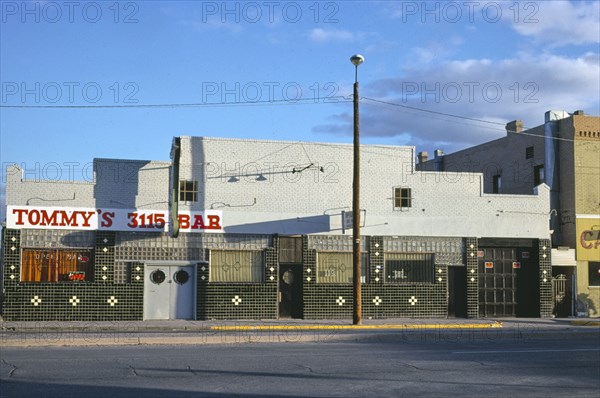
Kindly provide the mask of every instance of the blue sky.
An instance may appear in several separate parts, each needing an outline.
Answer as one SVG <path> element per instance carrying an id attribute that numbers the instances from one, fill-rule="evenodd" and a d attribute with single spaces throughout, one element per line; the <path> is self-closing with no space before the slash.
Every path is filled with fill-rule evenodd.
<path id="1" fill-rule="evenodd" d="M 351 143 L 352 117 L 351 91 L 355 71 L 348 58 L 356 52 L 367 58 L 359 70 L 361 97 L 361 142 L 416 146 L 418 151 L 440 148 L 448 152 L 503 136 L 505 122 L 521 118 L 529 128 L 543 123 L 544 111 L 556 109 L 600 115 L 600 1 L 451 2 L 391 1 L 259 1 L 255 2 L 167 1 L 31 1 L 1 1 L 0 40 L 0 160 L 4 171 L 7 164 L 18 163 L 30 171 L 28 177 L 55 179 L 57 164 L 63 167 L 62 176 L 86 179 L 87 165 L 96 157 L 168 160 L 172 136 L 193 135 Z M 130 107 L 134 105 L 166 105 L 162 107 Z M 6 196 L 2 179 L 0 200 Z"/>

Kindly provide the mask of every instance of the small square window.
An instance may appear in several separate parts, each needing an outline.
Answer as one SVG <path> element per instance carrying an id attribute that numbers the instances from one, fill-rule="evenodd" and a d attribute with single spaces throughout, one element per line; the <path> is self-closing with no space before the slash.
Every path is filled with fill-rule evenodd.
<path id="1" fill-rule="evenodd" d="M 530 159 L 534 158 L 534 147 L 532 146 L 528 146 L 530 147 L 526 147 L 525 153 L 525 157 L 526 159 Z"/>
<path id="2" fill-rule="evenodd" d="M 198 201 L 198 185 L 197 181 L 180 180 L 179 185 L 179 201 L 194 202 Z"/>
<path id="3" fill-rule="evenodd" d="M 409 208 L 412 207 L 412 197 L 411 188 L 394 188 L 394 207 L 397 209 Z"/>

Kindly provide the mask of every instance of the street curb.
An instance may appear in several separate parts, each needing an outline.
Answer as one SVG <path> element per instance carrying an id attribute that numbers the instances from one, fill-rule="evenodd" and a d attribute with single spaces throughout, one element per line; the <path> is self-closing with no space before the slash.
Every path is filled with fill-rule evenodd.
<path id="1" fill-rule="evenodd" d="M 475 329 L 498 328 L 502 328 L 502 322 L 495 322 L 491 323 L 471 324 L 401 324 L 363 325 L 243 325 L 211 326 L 209 330 L 218 331 L 261 331 L 284 330 L 371 330 L 375 329 L 420 330 L 426 329 L 428 330 L 451 329 Z"/>
<path id="2" fill-rule="evenodd" d="M 585 326 L 600 327 L 600 320 L 574 320 L 570 322 L 571 325 L 578 326 Z"/>

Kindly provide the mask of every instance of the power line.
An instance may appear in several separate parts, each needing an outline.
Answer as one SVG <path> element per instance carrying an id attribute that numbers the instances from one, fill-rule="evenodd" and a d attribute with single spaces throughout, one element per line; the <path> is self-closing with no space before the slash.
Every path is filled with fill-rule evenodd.
<path id="1" fill-rule="evenodd" d="M 302 105 L 313 104 L 331 104 L 351 102 L 353 97 L 351 96 L 334 96 L 321 99 L 313 98 L 303 98 L 272 100 L 266 100 L 231 102 L 191 103 L 137 104 L 101 105 L 0 105 L 0 108 L 13 109 L 129 109 L 158 108 L 190 108 L 233 107 L 260 106 Z M 375 104 L 387 105 L 392 107 L 399 108 L 457 119 L 505 127 L 505 123 L 470 117 L 443 112 L 436 111 L 368 97 L 361 97 L 359 98 Z M 544 138 L 548 138 L 543 135 L 528 133 L 522 131 L 517 134 Z M 504 131 L 496 128 L 483 126 L 479 126 L 467 123 L 458 123 L 499 131 Z M 552 137 L 552 139 L 570 142 L 575 141 L 573 139 L 558 137 Z M 507 131 L 510 133 L 518 133 L 515 131 Z M 524 127 L 525 131 L 531 128 Z M 437 118 L 440 120 L 453 121 Z"/>
<path id="2" fill-rule="evenodd" d="M 501 129 L 497 127 L 491 126 L 484 126 L 477 124 L 462 122 L 455 120 L 451 120 L 446 118 L 433 116 L 429 116 L 430 119 L 441 120 L 449 123 L 458 124 L 469 126 L 474 126 L 480 128 L 496 131 L 505 131 L 505 129 Z M 366 105 L 371 106 L 377 107 L 391 111 L 401 112 L 413 115 L 418 115 L 417 111 L 405 111 L 398 109 L 394 109 L 386 106 L 380 103 L 371 103 L 367 102 Z"/>
<path id="3" fill-rule="evenodd" d="M 316 104 L 320 103 L 324 104 L 328 103 L 351 102 L 351 96 L 333 96 L 324 98 L 322 103 L 321 99 L 311 98 L 304 98 L 273 100 L 244 101 L 232 102 L 188 103 L 152 104 L 129 104 L 107 105 L 0 105 L 0 108 L 25 109 L 109 109 L 132 108 L 175 108 L 198 107 L 249 106 L 253 106 L 282 104 L 291 104 L 304 103 L 311 101 Z M 425 109 L 366 97 L 361 97 L 361 99 L 379 103 L 413 110 L 428 113 L 467 120 L 499 125 L 504 125 L 502 123 L 473 118 Z"/>
<path id="4" fill-rule="evenodd" d="M 328 103 L 315 98 L 289 98 L 291 99 L 271 100 L 266 100 L 231 102 L 189 103 L 153 104 L 130 104 L 108 105 L 0 105 L 0 108 L 27 109 L 108 109 L 131 108 L 183 108 L 206 107 L 252 106 L 275 105 L 289 105 L 306 104 L 313 100 L 313 104 L 324 103 Z M 326 98 L 329 100 L 334 100 L 341 102 L 350 102 L 345 96 L 334 96 Z"/>
<path id="5" fill-rule="evenodd" d="M 400 104 L 387 101 L 378 100 L 365 97 L 362 98 L 375 103 L 383 104 L 398 107 L 409 109 L 422 112 L 440 115 L 455 118 L 483 123 L 505 126 L 505 123 L 497 122 L 481 119 L 473 118 L 457 115 L 441 112 L 434 111 Z M 519 135 L 536 137 L 543 139 L 549 138 L 558 141 L 573 142 L 576 140 L 562 137 L 548 137 L 544 134 L 539 134 L 527 133 L 523 131 L 518 132 L 513 130 L 506 129 L 507 133 L 519 134 Z M 454 122 L 446 119 L 449 122 L 479 127 L 489 129 L 496 131 L 503 131 L 505 130 L 486 126 L 479 126 L 467 123 Z M 528 130 L 533 129 L 524 125 L 523 129 Z M 445 120 L 440 118 L 435 118 L 439 120 Z"/>
<path id="6" fill-rule="evenodd" d="M 489 121 L 489 120 L 480 119 L 457 115 L 441 112 L 424 109 L 396 103 L 366 97 L 362 97 L 362 99 L 383 104 L 414 110 L 422 112 L 435 114 L 449 117 L 458 118 L 465 120 L 469 120 L 478 122 L 499 125 L 505 126 L 505 123 Z"/>

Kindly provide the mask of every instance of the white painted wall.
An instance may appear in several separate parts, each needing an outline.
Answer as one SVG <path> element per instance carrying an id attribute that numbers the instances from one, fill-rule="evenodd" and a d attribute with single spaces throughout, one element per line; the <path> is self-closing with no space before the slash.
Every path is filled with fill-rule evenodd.
<path id="1" fill-rule="evenodd" d="M 199 180 L 199 202 L 180 203 L 180 210 L 201 211 L 205 209 L 222 210 L 225 232 L 267 234 L 342 234 L 342 211 L 350 211 L 352 204 L 352 145 L 191 137 L 182 137 L 180 179 Z M 368 235 L 459 236 L 549 238 L 549 191 L 547 185 L 540 186 L 537 195 L 484 194 L 482 173 L 415 172 L 413 147 L 363 145 L 361 149 L 361 208 L 367 210 L 362 233 Z M 24 179 L 19 167 L 9 168 L 7 174 L 7 205 L 37 205 L 41 206 L 167 209 L 169 196 L 169 162 L 95 159 L 95 180 L 91 182 L 69 181 L 33 181 Z M 405 211 L 394 210 L 393 187 L 412 188 L 413 206 Z M 233 176 L 239 181 L 230 182 Z"/>
<path id="2" fill-rule="evenodd" d="M 341 234 L 341 211 L 350 211 L 352 196 L 352 145 L 189 137 L 182 137 L 181 165 L 180 178 L 202 181 L 198 203 L 180 204 L 180 209 L 199 210 L 206 208 L 221 209 L 226 232 L 298 234 L 313 233 Z M 366 210 L 365 226 L 361 232 L 370 235 L 471 236 L 549 238 L 549 189 L 542 185 L 537 195 L 517 195 L 483 194 L 483 177 L 480 173 L 414 172 L 414 148 L 373 145 L 363 145 L 361 149 L 361 208 Z M 405 212 L 393 208 L 393 187 L 412 188 L 413 206 Z M 266 181 L 256 181 L 262 175 Z M 230 182 L 233 176 L 240 181 Z M 311 166 L 300 172 L 292 172 Z"/>

